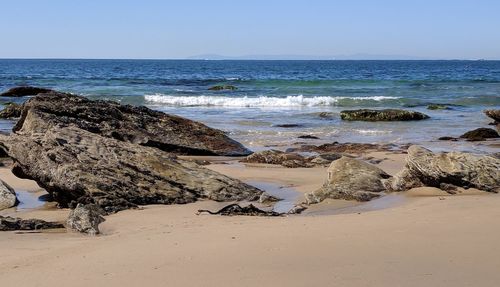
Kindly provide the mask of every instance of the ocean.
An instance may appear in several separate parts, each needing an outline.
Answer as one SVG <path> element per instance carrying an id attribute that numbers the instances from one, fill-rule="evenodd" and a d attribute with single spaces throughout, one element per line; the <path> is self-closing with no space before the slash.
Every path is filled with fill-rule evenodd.
<path id="1" fill-rule="evenodd" d="M 307 140 L 307 143 L 344 142 L 389 143 L 399 144 L 418 143 L 436 150 L 447 150 L 454 149 L 488 152 L 495 148 L 488 144 L 480 145 L 463 142 L 443 142 L 436 139 L 442 136 L 458 136 L 464 132 L 480 127 L 488 127 L 489 120 L 481 111 L 488 108 L 500 108 L 500 61 L 214 61 L 192 60 L 47 60 L 2 59 L 0 63 L 0 90 L 22 85 L 40 86 L 80 94 L 93 99 L 102 99 L 118 101 L 124 104 L 141 105 L 203 122 L 209 126 L 224 130 L 232 137 L 252 149 L 257 150 L 273 147 L 283 148 L 301 140 L 296 137 L 303 135 L 315 135 L 320 140 Z M 419 111 L 430 115 L 430 120 L 411 122 L 346 122 L 339 119 L 340 110 L 358 108 L 401 108 Z M 212 91 L 207 89 L 215 85 L 233 85 L 237 90 Z M 445 110 L 427 110 L 428 104 L 444 104 L 450 108 Z M 0 124 L 0 129 L 6 131 L 11 128 L 13 122 L 2 120 Z M 19 101 L 24 99 L 4 98 L 2 102 Z M 278 127 L 283 124 L 297 125 L 290 128 Z M 328 113 L 328 117 L 319 117 L 322 112 Z"/>

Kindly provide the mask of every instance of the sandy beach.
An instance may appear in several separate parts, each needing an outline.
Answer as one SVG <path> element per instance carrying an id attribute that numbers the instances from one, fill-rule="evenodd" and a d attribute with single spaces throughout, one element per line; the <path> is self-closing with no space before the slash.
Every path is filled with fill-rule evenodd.
<path id="1" fill-rule="evenodd" d="M 0 273 L 2 284 L 20 286 L 102 286 L 307 286 L 497 286 L 499 279 L 500 253 L 497 242 L 500 236 L 499 209 L 500 199 L 499 195 L 469 191 L 465 194 L 451 196 L 435 188 L 420 188 L 406 193 L 396 202 L 369 209 L 359 209 L 358 205 L 332 200 L 310 209 L 302 215 L 273 218 L 196 215 L 196 211 L 201 208 L 216 209 L 224 204 L 205 201 L 185 205 L 147 206 L 140 210 L 127 210 L 108 216 L 100 227 L 102 234 L 94 237 L 64 231 L 26 232 L 0 232 Z M 326 175 L 325 168 L 291 169 L 269 165 L 244 165 L 234 160 L 220 159 L 207 167 L 245 181 L 268 182 L 290 187 L 300 193 L 311 191 L 321 185 Z M 51 207 L 32 211 L 4 210 L 1 214 L 57 220 L 64 220 L 69 210 Z M 369 156 L 387 158 L 379 166 L 393 174 L 403 163 L 404 155 L 376 152 Z M 15 188 L 34 191 L 38 190 L 35 183 L 25 180 L 13 180 L 8 167 L 0 169 L 0 177 L 8 179 Z M 339 210 L 343 212 L 323 212 L 326 210 Z"/>

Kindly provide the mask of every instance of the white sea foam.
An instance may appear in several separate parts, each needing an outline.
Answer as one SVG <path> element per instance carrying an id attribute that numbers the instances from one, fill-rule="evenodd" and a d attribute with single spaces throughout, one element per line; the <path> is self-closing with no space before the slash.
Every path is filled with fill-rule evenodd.
<path id="1" fill-rule="evenodd" d="M 152 103 L 176 106 L 214 106 L 237 107 L 281 107 L 322 106 L 333 106 L 338 104 L 341 100 L 366 101 L 381 101 L 391 99 L 398 99 L 398 97 L 381 96 L 363 97 L 331 97 L 325 96 L 309 97 L 305 97 L 301 95 L 297 96 L 277 97 L 259 96 L 261 97 L 233 97 L 211 96 L 176 96 L 160 94 L 153 95 L 145 95 L 145 101 Z"/>

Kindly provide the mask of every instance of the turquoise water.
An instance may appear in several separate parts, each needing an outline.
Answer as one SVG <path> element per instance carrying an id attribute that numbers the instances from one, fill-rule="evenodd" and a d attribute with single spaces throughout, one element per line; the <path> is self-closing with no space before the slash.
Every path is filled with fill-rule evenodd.
<path id="1" fill-rule="evenodd" d="M 304 134 L 313 134 L 323 139 L 317 142 L 339 141 L 413 143 L 421 143 L 449 149 L 449 144 L 444 145 L 434 140 L 443 135 L 456 136 L 470 129 L 487 126 L 489 120 L 480 112 L 486 108 L 500 108 L 500 61 L 201 61 L 179 60 L 0 60 L 0 90 L 21 85 L 41 86 L 81 94 L 92 98 L 108 99 L 136 105 L 146 105 L 156 109 L 201 121 L 211 126 L 225 130 L 233 137 L 254 149 L 260 149 L 267 145 L 285 146 L 297 141 L 296 136 Z M 339 110 L 365 107 L 386 108 L 404 108 L 425 112 L 431 116 L 431 120 L 403 123 L 382 123 L 342 122 L 338 116 Z M 239 89 L 233 91 L 208 91 L 209 87 L 219 84 L 234 85 Z M 451 109 L 447 110 L 430 111 L 425 108 L 430 103 L 448 104 Z M 276 124 L 301 124 L 293 129 L 277 128 Z M 330 112 L 333 116 L 328 119 L 318 117 L 318 112 Z M 453 143 L 453 148 L 468 149 L 469 144 Z M 1 122 L 0 129 L 8 129 L 10 123 Z M 22 101 L 8 98 L 3 101 Z"/>

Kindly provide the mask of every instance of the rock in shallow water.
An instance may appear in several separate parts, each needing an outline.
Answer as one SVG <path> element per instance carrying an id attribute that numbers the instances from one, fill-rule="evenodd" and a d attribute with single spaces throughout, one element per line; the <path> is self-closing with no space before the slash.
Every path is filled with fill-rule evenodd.
<path id="1" fill-rule="evenodd" d="M 201 123 L 180 117 L 167 114 L 144 107 L 139 107 L 108 101 L 92 101 L 86 98 L 64 93 L 52 92 L 54 93 L 41 94 L 27 101 L 23 105 L 20 119 L 14 127 L 14 132 L 33 133 L 42 133 L 49 128 L 55 126 L 74 126 L 99 135 L 140 145 L 153 147 L 168 152 L 187 155 L 207 155 L 240 156 L 252 154 L 244 146 L 228 137 L 222 131 L 210 128 Z"/>
<path id="2" fill-rule="evenodd" d="M 318 203 L 328 198 L 335 199 L 341 199 L 363 201 L 368 201 L 381 195 L 386 189 L 383 183 L 385 179 L 389 178 L 389 175 L 379 168 L 365 162 L 355 159 L 347 157 L 342 157 L 331 164 L 328 170 L 328 180 L 321 188 L 311 193 L 306 194 L 306 200 L 308 204 Z"/>
<path id="3" fill-rule="evenodd" d="M 51 89 L 35 87 L 27 86 L 21 86 L 19 87 L 15 87 L 8 90 L 2 93 L 0 93 L 0 97 L 16 97 L 31 96 L 36 95 L 42 93 L 48 93 L 53 91 Z"/>
<path id="4" fill-rule="evenodd" d="M 480 128 L 467 132 L 460 136 L 460 138 L 466 139 L 469 141 L 481 141 L 492 138 L 500 138 L 499 134 L 494 130 L 489 128 Z"/>
<path id="5" fill-rule="evenodd" d="M 10 104 L 6 104 L 4 109 L 0 111 L 0 118 L 2 119 L 19 118 L 21 114 L 22 106 L 15 103 L 8 103 Z"/>
<path id="6" fill-rule="evenodd" d="M 75 209 L 71 210 L 67 220 L 68 227 L 72 229 L 82 233 L 86 233 L 90 235 L 96 235 L 100 233 L 98 225 L 106 220 L 102 216 L 106 212 L 98 206 L 94 204 L 89 204 L 85 205 L 81 204 L 78 204 Z"/>
<path id="7" fill-rule="evenodd" d="M 404 121 L 423 120 L 429 118 L 429 116 L 419 112 L 403 110 L 391 109 L 378 110 L 362 109 L 357 110 L 347 110 L 341 111 L 341 119 L 351 121 Z"/>
<path id="8" fill-rule="evenodd" d="M 475 188 L 486 191 L 493 192 L 498 192 L 500 188 L 500 160 L 494 157 L 488 156 L 481 156 L 460 152 L 455 152 L 435 154 L 429 150 L 419 146 L 411 146 L 408 150 L 408 154 L 405 167 L 401 171 L 388 181 L 386 185 L 390 190 L 397 191 L 403 191 L 418 187 L 426 186 L 439 188 L 444 184 L 457 186 L 465 188 Z"/>
<path id="9" fill-rule="evenodd" d="M 7 184 L 1 180 L 0 181 L 0 210 L 10 208 L 15 206 L 19 203 L 18 202 L 15 191 Z"/>
<path id="10" fill-rule="evenodd" d="M 259 200 L 263 191 L 236 180 L 202 167 L 193 162 L 178 160 L 173 156 L 160 150 L 105 137 L 73 126 L 53 126 L 40 133 L 33 132 L 34 128 L 22 129 L 11 135 L 0 135 L 0 143 L 14 160 L 13 172 L 18 176 L 35 180 L 40 186 L 46 189 L 61 206 L 75 207 L 77 203 L 95 203 L 110 213 L 144 204 L 167 204 L 195 202 L 199 197 L 219 201 Z M 25 123 L 39 123 L 36 121 L 25 121 Z"/>

